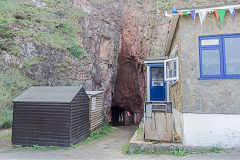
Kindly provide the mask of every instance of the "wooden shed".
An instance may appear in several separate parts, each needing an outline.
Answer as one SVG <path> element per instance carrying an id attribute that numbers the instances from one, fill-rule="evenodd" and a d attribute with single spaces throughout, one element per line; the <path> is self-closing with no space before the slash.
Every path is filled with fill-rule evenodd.
<path id="1" fill-rule="evenodd" d="M 13 117 L 12 140 L 12 144 L 17 145 L 21 145 L 28 146 L 37 144 L 43 146 L 70 146 L 71 144 L 75 144 L 83 140 L 89 136 L 89 99 L 87 95 L 82 87 L 31 87 L 14 99 Z"/>
<path id="2" fill-rule="evenodd" d="M 90 132 L 98 131 L 102 127 L 103 115 L 103 91 L 86 91 L 86 92 L 89 97 L 90 101 L 89 105 L 90 121 Z"/>

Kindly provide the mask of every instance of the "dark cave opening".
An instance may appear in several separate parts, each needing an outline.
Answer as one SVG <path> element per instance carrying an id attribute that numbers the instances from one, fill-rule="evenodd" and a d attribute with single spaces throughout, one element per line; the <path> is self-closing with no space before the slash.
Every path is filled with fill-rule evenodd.
<path id="1" fill-rule="evenodd" d="M 111 118 L 113 124 L 123 125 L 127 125 L 138 124 L 141 120 L 143 116 L 143 108 L 145 97 L 145 73 L 144 66 L 140 61 L 139 63 L 138 57 L 128 55 L 126 52 L 123 52 L 119 54 L 118 63 L 118 70 L 112 99 L 111 114 Z M 121 117 L 122 113 L 123 115 L 123 121 L 119 121 L 119 116 Z M 127 113 L 130 113 L 131 116 L 126 116 Z"/>
<path id="2" fill-rule="evenodd" d="M 146 70 L 144 64 L 144 53 L 142 47 L 142 33 L 139 28 L 139 26 L 135 25 L 135 21 L 126 13 L 126 22 L 123 28 L 121 44 L 121 50 L 119 53 L 117 63 L 117 74 L 115 78 L 114 88 L 113 92 L 111 108 L 113 112 L 112 116 L 113 120 L 117 120 L 120 110 L 122 114 L 123 112 L 125 118 L 124 125 L 128 125 L 137 124 L 142 120 L 144 109 L 144 103 L 146 95 L 146 88 L 145 84 Z M 132 116 L 127 116 L 129 112 Z M 120 107 L 122 109 L 116 109 Z"/>
<path id="3" fill-rule="evenodd" d="M 134 124 L 134 114 L 131 112 L 123 109 L 123 108 L 116 106 L 114 107 L 112 107 L 110 113 L 110 123 L 114 126 L 126 126 Z"/>

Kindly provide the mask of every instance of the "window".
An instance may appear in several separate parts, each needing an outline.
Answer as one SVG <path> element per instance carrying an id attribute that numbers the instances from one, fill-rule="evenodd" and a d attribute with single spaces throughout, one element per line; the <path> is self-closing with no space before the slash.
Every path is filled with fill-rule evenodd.
<path id="1" fill-rule="evenodd" d="M 179 78 L 178 74 L 179 70 L 178 72 L 178 57 L 170 59 L 168 59 L 164 61 L 164 72 L 165 80 L 168 81 L 177 81 L 179 79 L 178 76 Z"/>
<path id="2" fill-rule="evenodd" d="M 163 69 L 161 68 L 152 68 L 152 86 L 164 86 L 163 73 Z"/>
<path id="3" fill-rule="evenodd" d="M 240 34 L 234 34 L 230 35 L 209 36 L 205 36 L 199 37 L 200 53 L 200 79 L 217 79 L 240 78 L 240 49 L 237 48 L 240 46 Z"/>

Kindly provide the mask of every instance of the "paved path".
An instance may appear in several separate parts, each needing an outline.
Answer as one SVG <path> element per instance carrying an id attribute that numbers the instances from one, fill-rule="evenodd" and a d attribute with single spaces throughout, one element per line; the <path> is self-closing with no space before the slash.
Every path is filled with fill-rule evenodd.
<path id="1" fill-rule="evenodd" d="M 22 159 L 26 160 L 31 159 L 41 159 L 45 160 L 50 159 L 64 159 L 68 160 L 73 159 L 84 159 L 82 160 L 91 159 L 98 159 L 102 160 L 113 159 L 148 159 L 171 160 L 236 160 L 240 159 L 240 152 L 224 154 L 216 154 L 196 155 L 192 155 L 188 156 L 178 157 L 167 155 L 147 155 L 143 154 L 135 155 L 126 155 L 122 153 L 122 146 L 128 143 L 135 130 L 134 127 L 118 127 L 114 133 L 102 139 L 79 147 L 75 149 L 67 150 L 45 151 L 40 151 L 20 150 L 0 149 L 0 160 L 11 159 Z"/>

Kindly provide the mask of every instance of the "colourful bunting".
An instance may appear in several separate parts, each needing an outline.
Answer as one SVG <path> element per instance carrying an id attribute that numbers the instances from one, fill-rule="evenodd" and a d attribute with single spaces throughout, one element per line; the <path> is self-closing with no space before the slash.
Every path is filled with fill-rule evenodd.
<path id="1" fill-rule="evenodd" d="M 173 9 L 172 13 L 178 13 L 176 8 L 174 6 Z"/>
<path id="2" fill-rule="evenodd" d="M 223 25 L 224 17 L 225 19 L 226 9 L 214 9 L 216 10 L 211 9 L 207 10 L 208 9 L 201 9 L 197 11 L 196 10 L 184 11 L 176 11 L 178 10 L 174 7 L 173 6 L 172 13 L 179 13 L 180 16 L 183 16 L 183 14 L 188 16 L 190 14 L 192 16 L 192 20 L 195 20 L 196 18 L 196 13 L 200 14 L 199 15 L 201 25 L 202 27 L 203 22 L 205 19 L 208 13 L 214 13 L 215 11 L 215 14 L 218 21 L 219 17 L 221 22 Z M 236 8 L 232 7 L 228 7 L 230 8 L 227 8 L 232 15 L 233 19 L 235 19 L 236 13 Z"/>
<path id="3" fill-rule="evenodd" d="M 232 15 L 234 20 L 235 18 L 236 11 L 235 8 L 231 7 L 232 8 L 228 8 L 228 9 Z"/>
<path id="4" fill-rule="evenodd" d="M 183 15 L 183 11 L 178 11 L 179 15 L 183 16 L 181 15 Z"/>
<path id="5" fill-rule="evenodd" d="M 192 17 L 192 20 L 195 20 L 196 15 L 196 11 L 195 10 L 191 10 L 190 13 Z"/>
<path id="6" fill-rule="evenodd" d="M 217 10 L 218 13 L 222 24 L 223 24 L 224 16 L 225 18 L 226 9 L 221 9 Z"/>
<path id="7" fill-rule="evenodd" d="M 215 12 L 217 20 L 219 19 L 219 15 L 216 9 Z"/>
<path id="8" fill-rule="evenodd" d="M 188 16 L 188 11 L 183 11 L 183 15 L 184 14 Z"/>
<path id="9" fill-rule="evenodd" d="M 201 25 L 202 26 L 204 20 L 208 12 L 206 11 L 208 10 L 201 10 L 198 12 L 199 16 Z"/>

